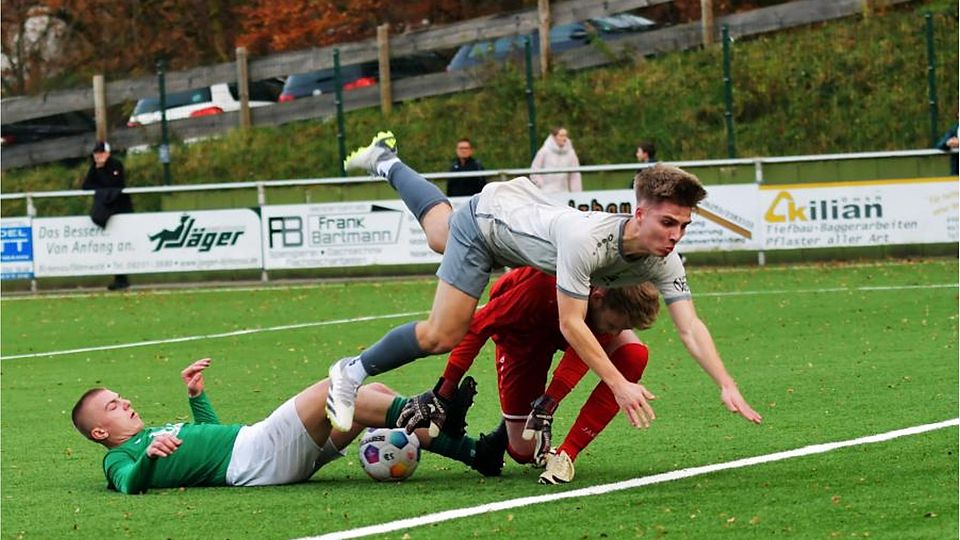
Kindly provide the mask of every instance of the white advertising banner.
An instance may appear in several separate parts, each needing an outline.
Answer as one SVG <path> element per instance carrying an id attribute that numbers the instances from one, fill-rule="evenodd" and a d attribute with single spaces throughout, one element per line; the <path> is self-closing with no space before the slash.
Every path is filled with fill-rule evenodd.
<path id="1" fill-rule="evenodd" d="M 104 230 L 91 223 L 90 217 L 39 218 L 33 219 L 33 240 L 36 277 L 87 275 L 101 275 L 214 270 L 261 269 L 262 257 L 259 216 L 251 208 L 179 212 L 120 214 L 111 217 Z"/>
<path id="2" fill-rule="evenodd" d="M 264 264 L 266 270 L 279 269 L 429 263 L 439 263 L 442 257 L 430 249 L 420 225 L 401 200 L 309 204 L 305 205 L 274 205 L 262 207 L 262 235 L 264 239 Z M 468 199 L 456 198 L 452 203 L 457 207 Z"/>
<path id="3" fill-rule="evenodd" d="M 683 253 L 709 251 L 760 250 L 755 231 L 758 195 L 756 184 L 731 185 L 708 186 L 708 197 L 702 201 L 677 249 Z M 634 190 L 608 190 L 563 194 L 557 198 L 558 202 L 585 210 L 632 214 L 635 202 Z"/>
<path id="4" fill-rule="evenodd" d="M 398 200 L 263 206 L 260 211 L 241 209 L 113 215 L 106 229 L 100 229 L 86 216 L 55 218 L 3 218 L 0 229 L 3 244 L 2 279 L 25 279 L 40 277 L 247 269 L 280 269 L 440 263 L 441 257 L 429 248 L 419 223 Z M 957 177 L 758 186 L 754 184 L 708 186 L 708 197 L 701 204 L 677 249 L 682 252 L 797 249 L 957 242 L 960 193 Z M 633 191 L 624 189 L 556 195 L 556 202 L 577 208 L 631 214 L 635 204 Z M 455 208 L 467 202 L 467 197 L 452 199 Z"/>
<path id="5" fill-rule="evenodd" d="M 761 249 L 770 250 L 958 242 L 958 183 L 956 177 L 934 178 L 769 186 L 760 186 L 759 209 L 763 225 Z"/>
<path id="6" fill-rule="evenodd" d="M 0 219 L 0 242 L 2 242 L 2 256 L 0 256 L 0 279 L 4 280 L 17 279 L 29 279 L 33 278 L 34 265 L 33 260 L 33 242 L 31 230 L 31 221 L 29 217 Z"/>

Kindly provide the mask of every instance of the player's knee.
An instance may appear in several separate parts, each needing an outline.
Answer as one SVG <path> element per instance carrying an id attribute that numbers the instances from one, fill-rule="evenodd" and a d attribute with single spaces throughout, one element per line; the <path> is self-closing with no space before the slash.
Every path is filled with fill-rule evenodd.
<path id="1" fill-rule="evenodd" d="M 441 338 L 438 342 L 437 346 L 439 350 L 438 352 L 446 353 L 451 351 L 458 345 L 462 338 L 462 336 L 452 336 L 446 335 Z"/>
<path id="2" fill-rule="evenodd" d="M 453 350 L 463 337 L 465 332 L 451 330 L 448 328 L 439 328 L 427 321 L 422 329 L 418 327 L 417 337 L 420 346 L 423 351 L 431 354 L 441 354 Z"/>
<path id="3" fill-rule="evenodd" d="M 514 446 L 514 444 L 510 443 L 507 448 L 507 452 L 516 463 L 521 464 L 526 464 L 534 462 L 533 458 L 534 450 L 532 446 L 524 444 L 518 445 L 519 448 Z"/>
<path id="4" fill-rule="evenodd" d="M 382 383 L 378 382 L 374 382 L 366 385 L 370 390 L 378 393 L 387 394 L 394 394 L 395 392 L 386 385 Z"/>
<path id="5" fill-rule="evenodd" d="M 450 338 L 432 329 L 418 336 L 419 345 L 423 351 L 432 354 L 442 354 L 450 351 L 455 347 L 459 340 Z"/>
<path id="6" fill-rule="evenodd" d="M 446 234 L 442 235 L 427 235 L 427 243 L 429 248 L 435 252 L 441 254 L 445 253 L 445 248 L 447 239 L 447 235 Z"/>
<path id="7" fill-rule="evenodd" d="M 452 211 L 452 207 L 449 202 L 433 205 L 421 218 L 421 226 L 426 236 L 428 246 L 434 251 L 441 254 L 444 253 L 447 240 L 449 233 L 449 221 Z"/>
<path id="8" fill-rule="evenodd" d="M 536 441 L 532 439 L 528 440 L 523 439 L 520 434 L 520 429 L 509 431 L 508 443 L 507 448 L 507 452 L 516 463 L 521 464 L 525 464 L 533 462 L 535 450 Z"/>

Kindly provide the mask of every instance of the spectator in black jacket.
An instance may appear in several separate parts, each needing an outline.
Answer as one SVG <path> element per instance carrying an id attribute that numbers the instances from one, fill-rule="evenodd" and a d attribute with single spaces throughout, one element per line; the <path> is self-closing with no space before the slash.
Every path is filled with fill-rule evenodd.
<path id="1" fill-rule="evenodd" d="M 655 153 L 656 154 L 655 142 L 647 140 L 649 141 L 643 141 L 637 146 L 636 157 L 639 163 L 656 163 Z"/>
<path id="2" fill-rule="evenodd" d="M 128 194 L 121 192 L 125 185 L 125 175 L 122 163 L 111 156 L 109 143 L 105 141 L 100 141 L 95 144 L 92 156 L 93 161 L 83 182 L 82 189 L 89 190 L 95 190 L 94 201 L 90 215 L 92 220 L 101 228 L 105 228 L 110 217 L 116 214 L 133 212 L 132 200 Z M 113 282 L 108 286 L 108 290 L 121 290 L 129 287 L 129 280 L 127 275 L 116 275 Z"/>
<path id="3" fill-rule="evenodd" d="M 650 140 L 645 140 L 638 144 L 635 154 L 638 162 L 642 164 L 651 164 L 656 163 L 656 150 L 655 143 Z M 632 190 L 634 186 L 632 177 L 627 187 Z"/>
<path id="4" fill-rule="evenodd" d="M 457 142 L 456 151 L 456 158 L 453 162 L 450 171 L 453 172 L 482 171 L 484 169 L 481 163 L 473 157 L 473 147 L 470 138 L 462 138 Z M 459 178 L 449 179 L 447 185 L 447 195 L 452 197 L 455 196 L 470 196 L 480 192 L 483 188 L 486 182 L 486 177 L 471 177 L 467 178 Z"/>
<path id="5" fill-rule="evenodd" d="M 958 165 L 958 155 L 956 151 L 960 145 L 960 140 L 958 140 L 958 125 L 954 125 L 951 129 L 946 132 L 936 144 L 936 148 L 946 151 L 951 152 L 950 159 L 950 171 L 952 175 L 956 175 L 960 174 L 960 165 Z"/>

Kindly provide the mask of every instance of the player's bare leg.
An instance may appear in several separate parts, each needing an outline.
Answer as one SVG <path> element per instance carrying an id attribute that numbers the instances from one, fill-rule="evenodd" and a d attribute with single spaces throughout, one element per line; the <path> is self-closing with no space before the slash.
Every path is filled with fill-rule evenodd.
<path id="1" fill-rule="evenodd" d="M 448 234 L 447 222 L 452 211 L 452 207 L 445 195 L 433 184 L 424 177 L 406 165 L 397 157 L 398 145 L 396 137 L 389 131 L 376 133 L 369 145 L 356 150 L 343 162 L 346 170 L 363 170 L 374 176 L 383 176 L 398 193 L 411 213 L 416 217 L 424 231 L 429 247 L 439 254 L 444 252 Z"/>
<path id="2" fill-rule="evenodd" d="M 367 351 L 363 356 L 347 357 L 330 366 L 329 373 L 331 388 L 328 394 L 326 413 L 335 428 L 341 431 L 349 431 L 352 425 L 357 390 L 366 376 L 395 368 L 444 347 L 448 341 L 444 334 L 453 326 L 453 334 L 458 341 L 465 333 L 470 317 L 464 322 L 453 312 L 454 318 L 450 323 L 445 319 L 432 319 L 412 327 L 412 323 L 395 329 Z M 439 189 L 399 160 L 397 156 L 397 140 L 390 131 L 376 134 L 369 145 L 353 152 L 344 162 L 345 169 L 362 169 L 373 175 L 382 176 L 397 190 L 407 207 L 421 223 L 431 249 L 440 253 L 444 252 L 449 231 L 448 222 L 453 207 Z M 476 305 L 476 299 L 471 299 L 470 314 Z M 467 296 L 451 287 L 458 295 Z"/>
<path id="3" fill-rule="evenodd" d="M 427 320 L 416 324 L 416 338 L 421 349 L 430 354 L 441 354 L 451 351 L 465 336 L 479 300 L 440 280 L 437 287 L 432 308 Z"/>
<path id="4" fill-rule="evenodd" d="M 452 208 L 449 203 L 435 204 L 426 212 L 420 220 L 420 223 L 426 236 L 429 247 L 434 251 L 440 254 L 445 252 L 446 243 L 449 235 L 449 220 L 452 213 Z"/>

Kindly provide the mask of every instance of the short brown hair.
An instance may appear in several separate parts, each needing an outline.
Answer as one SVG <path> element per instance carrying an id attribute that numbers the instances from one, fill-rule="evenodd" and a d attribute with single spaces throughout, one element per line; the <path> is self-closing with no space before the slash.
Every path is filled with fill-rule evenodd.
<path id="1" fill-rule="evenodd" d="M 76 429 L 87 438 L 92 440 L 90 433 L 92 426 L 87 425 L 86 419 L 82 417 L 82 411 L 86 404 L 92 397 L 107 389 L 100 387 L 96 387 L 88 390 L 82 395 L 73 408 L 72 413 L 72 420 Z"/>
<path id="2" fill-rule="evenodd" d="M 676 167 L 662 164 L 642 169 L 635 177 L 634 186 L 637 202 L 648 202 L 657 203 L 668 201 L 684 207 L 693 208 L 706 197 L 706 191 L 697 177 Z"/>
<path id="3" fill-rule="evenodd" d="M 647 140 L 648 141 L 643 141 L 638 144 L 638 148 L 645 152 L 649 157 L 651 161 L 655 160 L 656 148 L 654 142 Z"/>
<path id="4" fill-rule="evenodd" d="M 660 308 L 658 288 L 650 282 L 645 282 L 640 284 L 608 289 L 603 298 L 603 303 L 606 308 L 628 315 L 631 327 L 643 330 L 651 327 L 657 318 Z"/>

